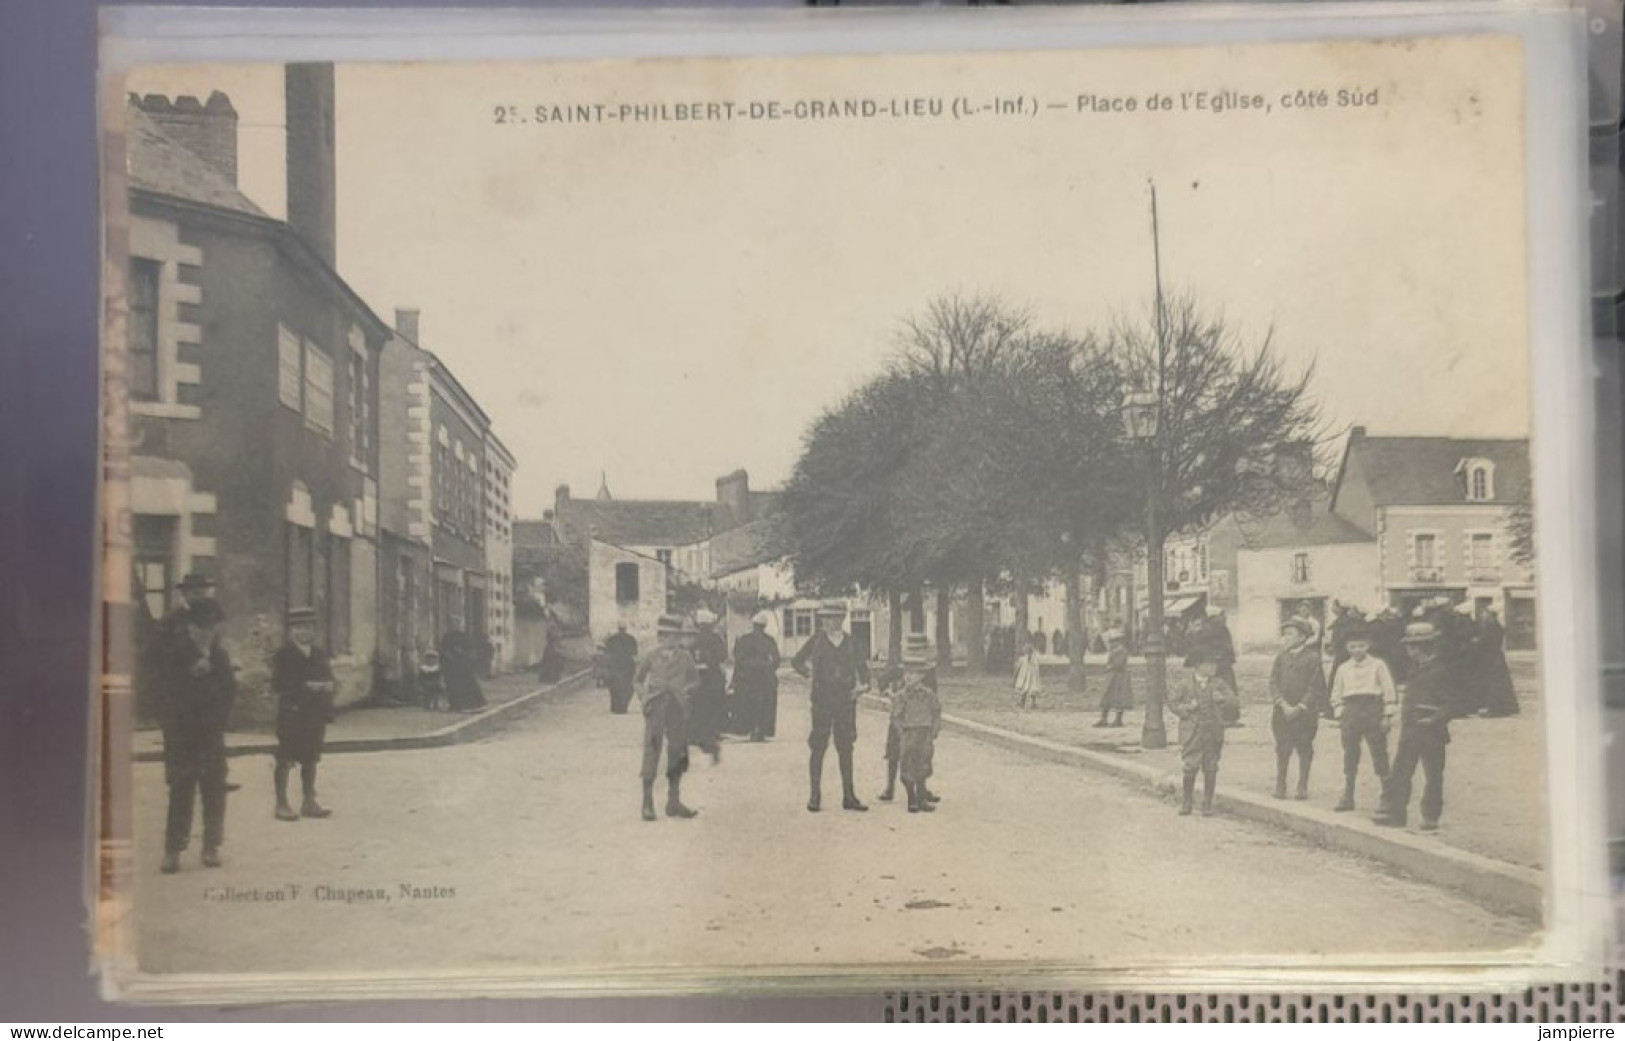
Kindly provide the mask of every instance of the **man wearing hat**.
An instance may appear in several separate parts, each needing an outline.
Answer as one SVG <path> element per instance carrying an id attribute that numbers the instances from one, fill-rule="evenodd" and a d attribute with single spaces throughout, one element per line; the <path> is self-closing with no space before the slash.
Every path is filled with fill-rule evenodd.
<path id="1" fill-rule="evenodd" d="M 1383 806 L 1372 820 L 1381 826 L 1402 827 L 1406 824 L 1414 774 L 1419 763 L 1424 773 L 1424 789 L 1421 801 L 1422 830 L 1436 830 L 1443 806 L 1443 780 L 1447 745 L 1449 741 L 1448 724 L 1457 701 L 1451 672 L 1440 652 L 1438 630 L 1431 622 L 1416 622 L 1407 626 L 1403 641 L 1413 663 L 1408 683 L 1400 704 L 1400 733 L 1392 766 L 1383 791 Z"/>
<path id="2" fill-rule="evenodd" d="M 1168 708 L 1179 720 L 1178 735 L 1180 740 L 1183 775 L 1181 816 L 1192 813 L 1195 779 L 1200 771 L 1204 781 L 1203 816 L 1213 815 L 1217 771 L 1224 744 L 1227 714 L 1235 709 L 1236 695 L 1216 674 L 1218 658 L 1210 645 L 1202 644 L 1194 647 L 1185 662 L 1191 671 L 1185 676 L 1168 704 Z"/>
<path id="3" fill-rule="evenodd" d="M 1271 727 L 1275 742 L 1277 772 L 1274 797 L 1283 800 L 1287 795 L 1287 778 L 1292 755 L 1298 756 L 1297 800 L 1308 799 L 1308 780 L 1314 753 L 1313 744 L 1327 699 L 1327 690 L 1319 651 L 1307 646 L 1308 628 L 1299 619 L 1291 618 L 1281 625 L 1281 650 L 1274 661 L 1270 681 L 1270 691 L 1273 704 Z"/>
<path id="4" fill-rule="evenodd" d="M 625 623 L 619 623 L 616 632 L 604 641 L 605 665 L 605 675 L 610 697 L 610 711 L 614 714 L 626 714 L 631 701 L 639 647 L 635 637 L 628 633 Z"/>
<path id="5" fill-rule="evenodd" d="M 159 685 L 159 713 L 164 739 L 165 772 L 169 795 L 162 873 L 171 874 L 179 870 L 179 854 L 188 846 L 192 827 L 194 801 L 201 801 L 203 810 L 203 865 L 219 868 L 227 792 L 225 730 L 236 692 L 234 669 L 217 633 L 223 615 L 213 600 L 203 600 L 173 612 L 169 634 L 154 650 L 159 657 L 154 673 Z"/>
<path id="6" fill-rule="evenodd" d="M 1383 659 L 1371 654 L 1372 634 L 1365 626 L 1356 624 L 1348 627 L 1344 635 L 1348 656 L 1334 675 L 1331 696 L 1332 711 L 1341 728 L 1345 784 L 1342 798 L 1333 809 L 1339 813 L 1354 810 L 1354 798 L 1363 741 L 1369 748 L 1373 769 L 1379 779 L 1385 779 L 1389 770 L 1387 735 L 1398 712 L 1398 698 L 1391 671 Z"/>
<path id="7" fill-rule="evenodd" d="M 732 681 L 734 694 L 742 713 L 741 726 L 753 742 L 760 742 L 774 735 L 776 727 L 777 691 L 777 671 L 781 663 L 779 646 L 767 630 L 771 617 L 763 610 L 752 617 L 752 630 L 740 636 L 733 646 L 734 671 Z"/>
<path id="8" fill-rule="evenodd" d="M 724 667 L 728 657 L 728 649 L 725 639 L 716 629 L 717 615 L 702 607 L 694 615 L 695 630 L 690 651 L 699 670 L 699 686 L 693 695 L 693 707 L 689 725 L 689 742 L 709 753 L 714 762 L 720 761 L 720 741 L 726 714 L 726 676 Z"/>
<path id="9" fill-rule="evenodd" d="M 329 817 L 332 813 L 317 801 L 316 788 L 317 766 L 324 748 L 326 728 L 332 717 L 335 683 L 327 653 L 315 644 L 316 611 L 310 607 L 293 607 L 287 613 L 289 641 L 273 655 L 271 687 L 277 696 L 277 744 L 274 774 L 276 799 L 275 817 L 284 821 Z M 300 770 L 302 804 L 296 813 L 287 798 L 288 776 L 296 763 Z"/>
<path id="10" fill-rule="evenodd" d="M 666 751 L 668 791 L 665 813 L 670 817 L 689 820 L 698 813 L 682 804 L 680 797 L 680 781 L 688 763 L 688 738 L 686 726 L 694 693 L 701 681 L 692 654 L 684 647 L 685 627 L 681 618 L 668 615 L 660 618 L 657 624 L 658 645 L 638 663 L 635 674 L 635 684 L 645 721 L 641 768 L 642 796 L 642 820 L 656 821 L 653 791 L 663 743 Z"/>
<path id="11" fill-rule="evenodd" d="M 870 673 L 855 643 L 844 631 L 845 606 L 838 602 L 827 602 L 817 610 L 821 631 L 808 640 L 790 663 L 797 673 L 809 679 L 812 722 L 809 738 L 810 758 L 809 767 L 810 795 L 807 807 L 812 813 L 821 810 L 821 781 L 825 753 L 833 736 L 843 785 L 843 809 L 865 812 L 868 808 L 856 795 L 853 772 L 853 750 L 856 738 L 856 702 L 859 684 L 866 690 L 871 684 Z"/>

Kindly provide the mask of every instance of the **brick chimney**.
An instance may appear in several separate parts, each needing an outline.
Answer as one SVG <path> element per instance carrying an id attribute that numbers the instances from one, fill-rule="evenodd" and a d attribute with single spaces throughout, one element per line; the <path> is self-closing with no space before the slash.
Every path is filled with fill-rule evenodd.
<path id="1" fill-rule="evenodd" d="M 130 95 L 131 103 L 146 114 L 167 137 L 192 153 L 236 186 L 237 179 L 238 129 L 239 116 L 227 95 L 216 89 L 204 103 L 190 95 L 178 96 L 173 102 L 162 94 Z"/>
<path id="2" fill-rule="evenodd" d="M 420 309 L 397 308 L 395 312 L 395 321 L 394 326 L 396 333 L 416 345 L 420 345 L 419 332 Z"/>
<path id="3" fill-rule="evenodd" d="M 739 469 L 716 480 L 717 502 L 725 506 L 732 512 L 735 523 L 743 524 L 751 520 L 748 475 L 744 469 Z"/>
<path id="4" fill-rule="evenodd" d="M 555 496 L 555 511 L 561 521 L 567 510 L 571 497 L 571 490 L 569 484 L 561 484 L 556 487 Z"/>
<path id="5" fill-rule="evenodd" d="M 336 258 L 336 166 L 334 124 L 334 66 L 330 63 L 291 63 L 285 66 L 287 205 L 287 223 L 331 266 Z"/>

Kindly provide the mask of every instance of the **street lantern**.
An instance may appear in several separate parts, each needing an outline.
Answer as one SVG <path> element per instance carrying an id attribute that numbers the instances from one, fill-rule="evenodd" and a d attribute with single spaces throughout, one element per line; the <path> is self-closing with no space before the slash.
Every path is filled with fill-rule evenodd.
<path id="1" fill-rule="evenodd" d="M 1159 448 L 1160 398 L 1157 392 L 1140 390 L 1126 396 L 1122 408 L 1127 436 L 1142 447 L 1150 458 L 1146 467 L 1147 585 L 1147 623 L 1144 638 L 1144 652 L 1147 669 L 1147 694 L 1145 718 L 1142 729 L 1142 747 L 1148 749 L 1166 748 L 1167 739 L 1163 708 L 1166 701 L 1166 672 L 1164 642 L 1164 583 L 1163 536 L 1159 523 L 1158 503 L 1162 481 L 1162 454 Z"/>
<path id="2" fill-rule="evenodd" d="M 1157 395 L 1153 392 L 1141 390 L 1127 395 L 1122 407 L 1125 429 L 1129 438 L 1137 443 L 1146 444 L 1156 438 L 1159 419 L 1159 404 Z"/>

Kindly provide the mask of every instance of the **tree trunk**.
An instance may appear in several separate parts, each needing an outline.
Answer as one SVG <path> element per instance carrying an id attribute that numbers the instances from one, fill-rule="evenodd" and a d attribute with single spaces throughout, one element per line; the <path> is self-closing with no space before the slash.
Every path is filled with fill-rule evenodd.
<path id="1" fill-rule="evenodd" d="M 1084 693 L 1086 686 L 1084 655 L 1087 648 L 1087 635 L 1084 625 L 1080 568 L 1081 562 L 1075 562 L 1067 569 L 1065 586 L 1066 598 L 1066 623 L 1065 627 L 1069 662 L 1069 676 L 1068 689 L 1074 693 Z"/>
<path id="2" fill-rule="evenodd" d="M 935 639 L 937 644 L 937 665 L 945 673 L 952 665 L 952 654 L 950 616 L 952 595 L 951 589 L 940 585 L 936 591 Z"/>
<path id="3" fill-rule="evenodd" d="M 970 672 L 979 674 L 985 670 L 986 658 L 985 610 L 984 584 L 980 578 L 970 583 L 967 593 L 967 607 L 965 631 L 965 638 L 967 649 L 967 667 Z"/>
<path id="4" fill-rule="evenodd" d="M 889 617 L 887 649 L 888 661 L 893 667 L 901 665 L 904 620 L 903 615 L 903 596 L 901 592 L 893 590 L 888 594 Z"/>
<path id="5" fill-rule="evenodd" d="M 1013 584 L 1014 644 L 1012 650 L 1019 655 L 1031 642 L 1031 629 L 1029 617 L 1029 588 L 1025 575 L 1018 572 L 1014 577 Z"/>

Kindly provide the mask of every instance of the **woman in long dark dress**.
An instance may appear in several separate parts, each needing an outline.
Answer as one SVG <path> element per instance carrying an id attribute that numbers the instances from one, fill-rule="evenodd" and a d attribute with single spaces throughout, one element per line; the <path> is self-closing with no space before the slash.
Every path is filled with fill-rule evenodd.
<path id="1" fill-rule="evenodd" d="M 466 634 L 459 630 L 452 630 L 442 638 L 440 652 L 447 702 L 453 711 L 473 711 L 484 707 L 486 702 L 478 681 L 472 645 Z"/>
<path id="2" fill-rule="evenodd" d="M 1505 632 L 1494 611 L 1486 612 L 1480 624 L 1476 646 L 1477 666 L 1475 679 L 1480 684 L 1484 706 L 1483 712 L 1487 717 L 1516 715 L 1520 710 L 1504 649 Z"/>

